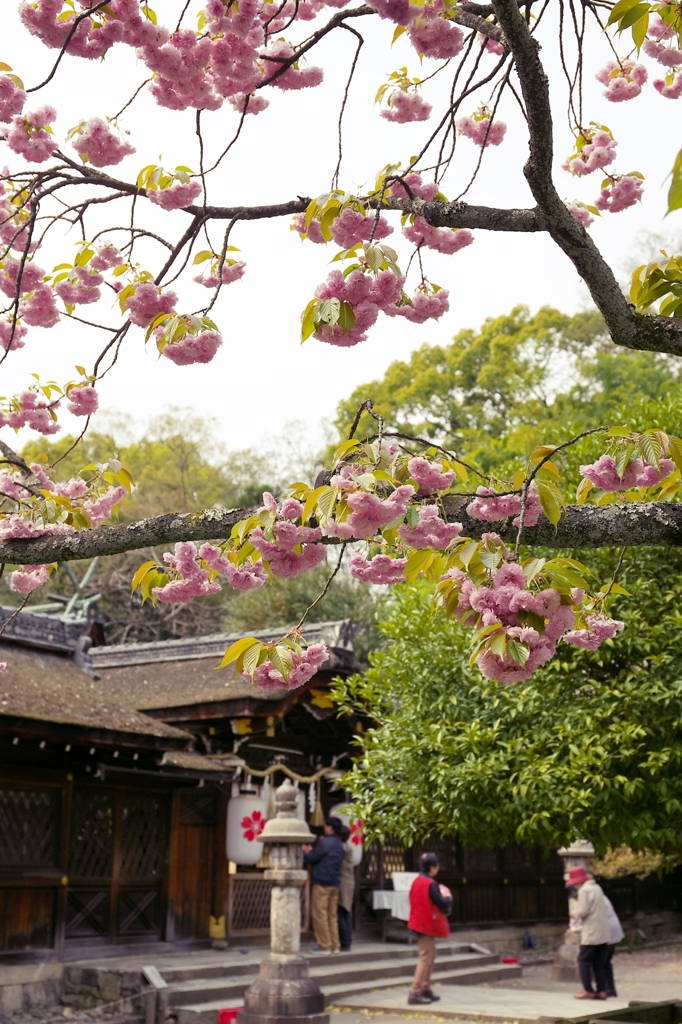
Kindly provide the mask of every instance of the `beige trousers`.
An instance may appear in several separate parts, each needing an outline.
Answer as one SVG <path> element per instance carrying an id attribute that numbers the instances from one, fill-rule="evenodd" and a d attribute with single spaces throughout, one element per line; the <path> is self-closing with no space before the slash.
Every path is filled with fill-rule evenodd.
<path id="1" fill-rule="evenodd" d="M 318 946 L 324 950 L 339 951 L 340 945 L 338 926 L 338 902 L 339 888 L 314 884 L 312 888 L 312 895 L 311 908 L 313 929 Z"/>
<path id="2" fill-rule="evenodd" d="M 420 994 L 430 989 L 431 980 L 431 976 L 436 955 L 436 940 L 434 936 L 420 934 L 418 938 L 418 961 L 414 976 L 411 992 L 416 995 Z"/>

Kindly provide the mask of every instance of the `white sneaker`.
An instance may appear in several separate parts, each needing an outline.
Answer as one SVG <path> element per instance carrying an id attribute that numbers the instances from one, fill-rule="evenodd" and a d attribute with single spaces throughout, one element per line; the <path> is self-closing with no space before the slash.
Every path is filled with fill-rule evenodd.
<path id="1" fill-rule="evenodd" d="M 331 955 L 332 951 L 330 950 L 324 950 L 317 946 L 315 946 L 310 949 L 310 953 L 316 955 Z"/>

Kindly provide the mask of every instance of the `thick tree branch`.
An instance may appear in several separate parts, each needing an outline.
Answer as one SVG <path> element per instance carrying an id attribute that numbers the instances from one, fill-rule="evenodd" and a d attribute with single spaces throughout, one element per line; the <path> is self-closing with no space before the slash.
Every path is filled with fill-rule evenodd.
<path id="1" fill-rule="evenodd" d="M 547 230 L 544 215 L 537 209 L 499 209 L 472 205 L 462 202 L 444 202 L 438 201 L 428 202 L 422 199 L 394 196 L 385 198 L 380 204 L 378 200 L 371 203 L 374 208 L 381 207 L 421 216 L 431 225 L 441 227 L 463 228 L 510 232 L 533 232 Z"/>
<path id="2" fill-rule="evenodd" d="M 673 318 L 638 314 L 625 298 L 613 273 L 586 230 L 569 212 L 556 191 L 552 178 L 553 144 L 552 118 L 548 79 L 539 56 L 539 44 L 530 32 L 528 23 L 515 0 L 493 0 L 494 12 L 513 55 L 525 103 L 529 130 L 529 158 L 524 168 L 524 173 L 534 198 L 546 221 L 546 229 L 556 243 L 572 262 L 589 289 L 593 299 L 603 316 L 615 343 L 632 349 L 682 354 L 682 325 Z"/>
<path id="3" fill-rule="evenodd" d="M 199 512 L 167 514 L 127 523 L 105 525 L 71 534 L 0 542 L 0 563 L 38 564 L 86 559 L 182 541 L 205 541 L 227 536 L 235 524 L 251 513 L 242 509 L 209 509 Z M 556 531 L 545 517 L 541 516 L 538 525 L 524 530 L 524 544 L 557 548 L 595 548 L 607 546 L 682 546 L 682 504 L 637 502 L 601 507 L 587 505 L 566 507 Z M 495 530 L 506 540 L 514 542 L 517 530 L 509 523 L 488 523 L 469 518 L 464 511 L 471 498 L 452 495 L 443 498 L 448 520 L 462 522 L 464 535 L 479 538 L 483 533 Z"/>

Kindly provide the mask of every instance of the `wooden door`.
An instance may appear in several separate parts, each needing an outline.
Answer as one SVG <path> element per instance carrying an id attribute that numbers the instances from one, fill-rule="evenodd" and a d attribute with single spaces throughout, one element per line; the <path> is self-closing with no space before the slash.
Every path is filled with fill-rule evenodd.
<path id="1" fill-rule="evenodd" d="M 209 937 L 209 919 L 211 914 L 219 914 L 214 905 L 217 861 L 216 828 L 220 818 L 219 795 L 213 788 L 192 788 L 175 791 L 173 808 L 173 837 L 169 883 L 169 913 L 168 936 L 176 940 Z"/>
<path id="2" fill-rule="evenodd" d="M 71 818 L 68 883 L 64 940 L 69 945 L 125 944 L 146 941 L 158 941 L 164 938 L 165 910 L 164 885 L 169 837 L 169 797 L 163 792 L 141 792 L 121 788 L 94 786 L 74 790 Z"/>

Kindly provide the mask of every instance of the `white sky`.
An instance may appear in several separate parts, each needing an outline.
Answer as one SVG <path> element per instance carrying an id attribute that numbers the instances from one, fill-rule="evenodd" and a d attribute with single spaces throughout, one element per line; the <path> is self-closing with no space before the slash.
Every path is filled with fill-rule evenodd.
<path id="1" fill-rule="evenodd" d="M 224 288 L 214 312 L 225 343 L 209 366 L 178 367 L 144 346 L 142 330 L 130 330 L 117 366 L 101 384 L 102 408 L 129 415 L 134 430 L 171 406 L 185 406 L 218 419 L 224 444 L 233 449 L 252 445 L 294 418 L 304 423 L 308 441 L 355 386 L 381 376 L 392 360 L 405 357 L 422 343 L 445 343 L 461 328 L 477 328 L 486 317 L 507 313 L 515 304 L 553 305 L 568 313 L 585 307 L 589 298 L 570 263 L 545 235 L 508 235 L 477 231 L 475 244 L 450 258 L 429 251 L 424 258 L 428 277 L 450 290 L 450 312 L 440 321 L 419 326 L 381 316 L 365 343 L 352 349 L 338 349 L 311 340 L 299 345 L 300 313 L 325 275 L 335 248 L 302 244 L 285 219 L 237 224 L 231 238 L 248 264 L 245 279 Z M 269 110 L 246 119 L 243 135 L 209 185 L 209 202 L 225 205 L 273 203 L 328 190 L 336 158 L 336 124 L 341 94 L 355 42 L 350 33 L 336 32 L 311 53 L 310 62 L 325 67 L 323 86 L 299 93 L 268 90 Z M 647 85 L 638 100 L 609 105 L 591 76 L 609 57 L 597 35 L 586 60 L 585 119 L 607 123 L 619 141 L 617 171 L 641 170 L 647 178 L 644 203 L 624 213 L 604 216 L 593 225 L 592 235 L 619 272 L 634 249 L 638 231 L 676 231 L 678 213 L 663 224 L 668 175 L 681 140 L 669 127 L 679 110 Z M 424 88 L 435 110 L 427 124 L 397 125 L 382 120 L 373 102 L 375 91 L 390 72 L 406 64 L 412 77 L 420 74 L 418 57 L 403 37 L 390 49 L 393 24 L 365 17 L 353 23 L 366 37 L 346 113 L 341 186 L 352 191 L 372 182 L 377 169 L 415 153 L 446 105 L 447 71 Z M 29 99 L 29 111 L 47 100 L 57 107 L 56 135 L 61 140 L 82 118 L 114 114 L 148 73 L 129 48 L 118 46 L 101 63 L 66 57 L 50 87 Z M 178 113 L 159 108 L 145 90 L 120 120 L 138 151 L 111 172 L 132 181 L 141 167 L 153 161 L 199 169 L 193 111 Z M 104 334 L 66 321 L 53 330 L 31 329 L 25 348 L 3 363 L 5 395 L 26 386 L 30 372 L 62 382 L 74 377 L 73 364 L 91 366 Z M 497 114 L 510 125 L 504 144 L 487 151 L 480 176 L 467 199 L 491 206 L 533 205 L 521 172 L 526 153 L 526 134 L 518 107 L 510 96 Z M 24 30 L 15 13 L 4 18 L 0 58 L 10 64 L 29 86 L 40 81 L 56 56 Z M 554 50 L 557 33 L 549 15 L 541 37 L 556 110 L 555 141 L 557 167 L 570 151 L 564 83 Z M 204 115 L 208 165 L 237 128 L 237 116 L 227 104 L 220 112 Z M 458 145 L 459 160 L 442 187 L 453 198 L 469 177 L 479 149 L 463 138 Z M 558 170 L 558 189 L 567 198 L 593 202 L 601 185 L 599 171 L 581 182 Z M 153 210 L 145 217 L 169 238 L 178 237 L 187 223 L 187 215 Z M 72 259 L 74 238 L 55 238 L 48 251 L 37 256 L 44 269 Z M 203 305 L 209 292 L 191 283 L 179 287 L 182 308 L 191 310 Z M 158 21 L 173 25 L 178 6 L 176 0 L 157 0 Z M 393 215 L 396 230 L 391 239 L 405 266 L 411 248 L 399 233 L 399 216 Z M 155 274 L 165 257 L 159 247 L 138 250 Z M 100 304 L 110 324 L 118 320 L 107 299 Z M 126 223 L 123 212 L 92 227 Z M 425 60 L 422 76 L 434 70 L 438 62 Z M 664 70 L 648 61 L 651 79 Z M 64 414 L 64 430 L 80 425 Z M 75 311 L 93 319 L 94 306 Z M 215 247 L 220 249 L 220 226 L 213 233 Z M 293 39 L 302 38 L 310 29 L 304 25 Z M 202 6 L 199 0 L 191 5 L 192 15 Z"/>

